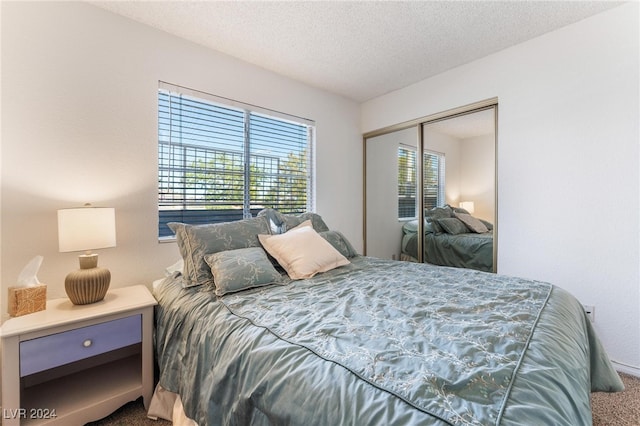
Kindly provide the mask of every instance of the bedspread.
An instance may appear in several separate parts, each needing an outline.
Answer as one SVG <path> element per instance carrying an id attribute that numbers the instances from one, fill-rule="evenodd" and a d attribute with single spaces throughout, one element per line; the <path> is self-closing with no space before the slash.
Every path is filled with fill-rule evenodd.
<path id="1" fill-rule="evenodd" d="M 232 294 L 219 298 L 204 288 L 182 289 L 178 279 L 166 280 L 156 292 L 159 303 L 157 319 L 157 346 L 161 386 L 181 395 L 186 413 L 202 426 L 220 424 L 451 424 L 477 425 L 500 424 L 591 424 L 589 390 L 618 391 L 622 386 L 580 305 L 568 292 L 545 283 L 469 270 L 357 257 L 349 265 L 309 279 Z"/>

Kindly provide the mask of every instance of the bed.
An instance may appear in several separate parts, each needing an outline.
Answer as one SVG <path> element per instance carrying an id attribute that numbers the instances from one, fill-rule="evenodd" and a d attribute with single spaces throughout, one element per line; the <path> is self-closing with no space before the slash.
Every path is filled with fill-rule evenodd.
<path id="1" fill-rule="evenodd" d="M 493 225 L 486 221 L 471 216 L 466 210 L 445 206 L 432 209 L 425 212 L 423 248 L 423 261 L 435 265 L 469 268 L 487 272 L 493 271 Z M 402 228 L 401 259 L 416 262 L 418 257 L 418 224 L 417 219 L 404 224 Z"/>
<path id="2" fill-rule="evenodd" d="M 156 350 L 160 379 L 148 415 L 178 418 L 200 425 L 376 425 L 442 425 L 591 424 L 590 391 L 621 391 L 623 387 L 579 302 L 564 290 L 550 284 L 472 270 L 359 256 L 341 233 L 329 230 L 318 215 L 279 218 L 277 224 L 266 215 L 232 224 L 192 226 L 173 224 L 185 265 L 153 286 L 158 303 L 156 314 Z M 282 249 L 303 234 L 314 241 Z M 293 254 L 294 260 L 283 255 L 283 250 Z M 308 252 L 318 253 L 310 261 Z"/>

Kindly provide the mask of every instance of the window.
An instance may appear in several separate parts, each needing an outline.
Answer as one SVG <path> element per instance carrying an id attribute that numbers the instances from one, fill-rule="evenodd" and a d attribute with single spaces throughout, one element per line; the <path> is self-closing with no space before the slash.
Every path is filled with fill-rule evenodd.
<path id="1" fill-rule="evenodd" d="M 398 218 L 403 219 L 416 218 L 416 198 L 417 186 L 416 179 L 417 175 L 416 162 L 416 150 L 412 147 L 401 147 L 398 148 Z"/>
<path id="2" fill-rule="evenodd" d="M 437 207 L 441 207 L 445 205 L 445 154 L 429 151 L 423 152 L 423 176 L 424 206 L 425 210 Z"/>
<path id="3" fill-rule="evenodd" d="M 416 195 L 417 191 L 416 178 L 417 174 L 416 161 L 416 150 L 412 147 L 404 147 L 400 146 L 398 150 L 398 215 L 399 219 L 409 219 L 417 217 Z M 423 155 L 423 175 L 424 209 L 430 209 L 437 206 L 444 206 L 445 202 L 445 158 L 444 154 L 430 151 L 425 151 Z"/>
<path id="4" fill-rule="evenodd" d="M 158 92 L 158 159 L 159 181 L 158 185 L 159 237 L 173 236 L 166 224 L 173 221 L 192 224 L 224 222 L 251 217 L 264 208 L 274 208 L 286 213 L 299 213 L 313 210 L 313 175 L 312 160 L 313 122 L 308 120 L 275 112 L 179 87 L 161 83 Z"/>

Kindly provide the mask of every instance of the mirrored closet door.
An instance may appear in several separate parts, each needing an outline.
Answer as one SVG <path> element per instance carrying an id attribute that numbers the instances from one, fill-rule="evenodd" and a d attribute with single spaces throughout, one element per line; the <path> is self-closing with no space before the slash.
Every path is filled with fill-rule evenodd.
<path id="1" fill-rule="evenodd" d="M 406 220 L 415 219 L 417 210 L 417 179 L 416 158 L 419 140 L 419 128 L 414 126 L 409 128 L 395 131 L 366 139 L 365 155 L 366 207 L 365 229 L 366 243 L 366 252 L 368 256 L 391 259 L 400 259 L 402 228 Z"/>
<path id="2" fill-rule="evenodd" d="M 491 272 L 496 270 L 497 209 L 496 190 L 497 99 L 492 99 L 376 131 L 364 135 L 365 169 L 365 205 L 364 230 L 365 254 L 382 258 L 424 262 L 440 265 L 471 268 Z"/>

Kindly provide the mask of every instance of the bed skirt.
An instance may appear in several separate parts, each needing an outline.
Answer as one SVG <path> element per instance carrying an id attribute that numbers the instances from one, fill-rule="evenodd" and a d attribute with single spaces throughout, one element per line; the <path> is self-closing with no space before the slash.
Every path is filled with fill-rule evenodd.
<path id="1" fill-rule="evenodd" d="M 161 418 L 167 420 L 172 421 L 174 426 L 198 426 L 196 422 L 186 416 L 180 396 L 177 394 L 166 390 L 158 384 L 155 389 L 148 409 L 147 417 L 154 420 Z"/>

